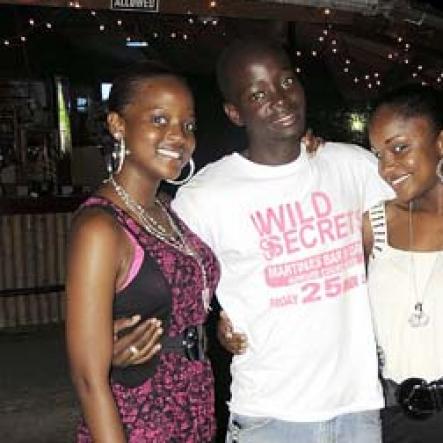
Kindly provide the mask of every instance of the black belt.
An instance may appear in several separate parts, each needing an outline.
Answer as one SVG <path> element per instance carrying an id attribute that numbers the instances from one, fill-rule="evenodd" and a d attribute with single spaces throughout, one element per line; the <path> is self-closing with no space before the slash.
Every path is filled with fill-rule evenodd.
<path id="1" fill-rule="evenodd" d="M 431 417 L 433 414 L 443 410 L 443 378 L 430 382 L 420 378 L 409 378 L 398 384 L 391 380 L 385 380 L 385 387 L 389 396 L 389 391 L 394 394 L 397 403 L 408 417 L 421 420 Z"/>
<path id="2" fill-rule="evenodd" d="M 167 336 L 162 337 L 160 341 L 162 345 L 162 352 L 164 353 L 173 352 L 185 356 L 189 361 L 206 360 L 206 337 L 203 325 L 188 326 L 180 336 L 173 337 Z"/>

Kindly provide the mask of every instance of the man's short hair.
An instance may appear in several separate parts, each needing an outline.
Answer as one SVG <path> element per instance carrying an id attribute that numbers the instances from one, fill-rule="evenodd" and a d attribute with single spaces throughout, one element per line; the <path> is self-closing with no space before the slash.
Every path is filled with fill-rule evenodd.
<path id="1" fill-rule="evenodd" d="M 264 53 L 275 53 L 280 55 L 285 58 L 289 59 L 288 52 L 277 42 L 270 40 L 261 39 L 256 37 L 247 37 L 234 40 L 229 46 L 224 49 L 217 61 L 216 71 L 219 88 L 225 100 L 229 102 L 235 101 L 235 97 L 232 90 L 232 83 L 235 79 L 232 71 L 244 60 L 246 56 L 255 55 L 261 55 Z"/>

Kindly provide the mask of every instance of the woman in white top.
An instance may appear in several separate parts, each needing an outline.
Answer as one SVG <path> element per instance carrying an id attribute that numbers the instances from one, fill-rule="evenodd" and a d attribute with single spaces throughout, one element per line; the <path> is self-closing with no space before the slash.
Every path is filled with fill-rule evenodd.
<path id="1" fill-rule="evenodd" d="M 364 223 L 365 247 L 368 257 L 368 279 L 375 326 L 380 352 L 381 371 L 385 384 L 387 406 L 382 412 L 384 443 L 430 443 L 443 441 L 443 237 L 443 102 L 440 94 L 433 89 L 411 84 L 391 93 L 380 100 L 371 117 L 369 128 L 369 136 L 372 148 L 379 160 L 379 173 L 395 190 L 397 199 L 373 208 Z"/>

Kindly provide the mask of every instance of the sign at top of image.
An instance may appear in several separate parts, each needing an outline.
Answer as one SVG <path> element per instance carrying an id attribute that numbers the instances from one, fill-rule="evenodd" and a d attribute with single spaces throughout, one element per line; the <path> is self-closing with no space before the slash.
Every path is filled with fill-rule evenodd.
<path id="1" fill-rule="evenodd" d="M 111 9 L 118 10 L 131 10 L 141 12 L 158 12 L 159 8 L 159 0 L 111 0 Z"/>

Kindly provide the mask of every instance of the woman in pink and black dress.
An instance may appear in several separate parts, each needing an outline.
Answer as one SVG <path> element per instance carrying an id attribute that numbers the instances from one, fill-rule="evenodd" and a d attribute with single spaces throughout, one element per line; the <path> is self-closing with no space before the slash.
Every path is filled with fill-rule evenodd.
<path id="1" fill-rule="evenodd" d="M 195 146 L 194 104 L 190 90 L 184 81 L 161 66 L 144 64 L 133 68 L 115 80 L 109 99 L 108 128 L 117 143 L 115 156 L 116 171 L 98 191 L 82 205 L 74 220 L 69 257 L 67 285 L 67 343 L 73 381 L 81 402 L 84 419 L 78 428 L 77 442 L 159 442 L 210 442 L 215 432 L 213 379 L 209 361 L 205 358 L 202 329 L 211 297 L 219 278 L 219 266 L 210 249 L 184 225 L 168 206 L 155 198 L 161 181 L 177 179 L 184 167 L 193 166 L 191 156 Z M 129 345 L 125 361 L 138 364 L 111 369 L 113 354 L 113 320 L 125 317 L 141 318 L 151 341 L 145 345 L 151 352 Z M 141 363 L 139 354 L 148 355 Z"/>

